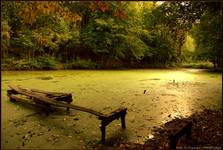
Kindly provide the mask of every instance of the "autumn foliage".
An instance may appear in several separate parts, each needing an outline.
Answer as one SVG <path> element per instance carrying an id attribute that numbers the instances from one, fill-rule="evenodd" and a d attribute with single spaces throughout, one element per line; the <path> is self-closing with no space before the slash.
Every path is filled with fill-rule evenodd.
<path id="1" fill-rule="evenodd" d="M 97 1 L 95 2 L 91 2 L 90 6 L 89 6 L 92 11 L 97 11 L 106 12 L 109 8 L 108 4 L 104 3 L 106 2 Z"/>
<path id="2" fill-rule="evenodd" d="M 90 10 L 94 12 L 98 11 L 104 13 L 110 11 L 112 12 L 113 16 L 119 19 L 127 19 L 127 12 L 124 11 L 126 10 L 119 8 L 111 8 L 109 7 L 109 3 L 98 1 L 94 2 L 91 2 L 89 8 L 92 9 Z M 117 7 L 118 6 L 122 6 L 122 3 L 120 2 L 116 2 Z"/>
<path id="3" fill-rule="evenodd" d="M 31 25 L 35 22 L 36 22 L 38 16 L 43 15 L 51 15 L 56 19 L 62 18 L 61 17 L 70 22 L 74 22 L 81 21 L 81 17 L 79 15 L 72 13 L 68 10 L 66 10 L 57 3 L 59 2 L 51 2 L 45 1 L 41 2 L 33 1 L 35 2 L 30 2 L 25 5 L 23 9 L 19 12 L 19 14 L 25 23 Z"/>

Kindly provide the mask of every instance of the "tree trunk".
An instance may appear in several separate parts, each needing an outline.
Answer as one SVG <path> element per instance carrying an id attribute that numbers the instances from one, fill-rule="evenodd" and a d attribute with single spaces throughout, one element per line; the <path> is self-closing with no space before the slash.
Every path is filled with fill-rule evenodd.
<path id="1" fill-rule="evenodd" d="M 32 50 L 29 50 L 28 53 L 28 60 L 30 63 L 31 51 Z"/>

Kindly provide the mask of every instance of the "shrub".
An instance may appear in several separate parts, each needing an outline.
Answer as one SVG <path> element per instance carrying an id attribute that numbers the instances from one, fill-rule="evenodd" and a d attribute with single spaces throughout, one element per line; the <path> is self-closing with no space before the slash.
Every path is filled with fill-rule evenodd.
<path id="1" fill-rule="evenodd" d="M 37 67 L 38 65 L 41 69 L 46 70 L 55 69 L 56 67 L 57 62 L 56 62 L 54 58 L 49 56 L 42 56 L 38 58 L 37 61 Z"/>
<path id="2" fill-rule="evenodd" d="M 213 63 L 212 63 L 208 61 L 198 61 L 194 62 L 186 63 L 182 64 L 182 67 L 189 68 L 196 68 L 205 69 L 209 69 L 214 67 Z"/>
<path id="3" fill-rule="evenodd" d="M 66 63 L 65 66 L 66 69 L 95 69 L 101 67 L 96 63 L 94 62 L 90 59 L 87 60 L 81 59 L 78 57 L 79 58 L 75 58 L 77 59 L 71 62 Z"/>
<path id="4" fill-rule="evenodd" d="M 52 57 L 47 56 L 43 56 L 35 59 L 29 59 L 31 60 L 25 59 L 21 59 L 17 60 L 13 57 L 2 60 L 2 70 L 46 70 L 55 69 L 57 64 L 54 58 Z"/>

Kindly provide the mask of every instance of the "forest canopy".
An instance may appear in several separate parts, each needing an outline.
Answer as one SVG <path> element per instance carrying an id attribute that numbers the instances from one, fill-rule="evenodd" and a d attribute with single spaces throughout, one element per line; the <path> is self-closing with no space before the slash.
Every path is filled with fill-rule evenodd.
<path id="1" fill-rule="evenodd" d="M 215 2 L 175 1 L 162 3 L 154 1 L 149 2 L 143 1 L 139 2 L 121 1 L 92 1 L 88 2 L 70 1 L 1 1 L 1 45 L 2 69 L 11 70 L 21 70 L 64 69 L 76 69 L 121 68 L 158 67 L 185 66 L 194 62 L 203 62 L 204 66 L 209 67 L 222 67 L 221 55 L 222 41 L 222 30 L 221 21 L 222 15 L 221 6 L 221 2 Z"/>

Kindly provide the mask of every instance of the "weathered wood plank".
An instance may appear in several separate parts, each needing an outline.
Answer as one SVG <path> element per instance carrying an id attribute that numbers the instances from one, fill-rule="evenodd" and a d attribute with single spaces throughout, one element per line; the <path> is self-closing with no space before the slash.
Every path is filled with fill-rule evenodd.
<path id="1" fill-rule="evenodd" d="M 47 95 L 46 96 L 50 98 L 54 98 L 56 100 L 70 102 L 72 102 L 72 94 L 70 93 L 64 93 L 54 92 L 50 92 L 42 90 L 36 89 L 30 89 L 30 91 L 38 93 L 42 93 Z"/>
<path id="2" fill-rule="evenodd" d="M 17 95 L 13 94 L 9 94 L 11 95 L 8 95 L 11 101 L 16 102 L 14 101 L 25 103 L 31 105 L 40 106 L 40 107 L 45 109 L 45 110 L 49 109 L 49 106 L 38 103 L 37 103 L 34 101 L 30 101 L 29 99 L 22 97 L 21 97 L 16 94 Z"/>
<path id="3" fill-rule="evenodd" d="M 68 97 L 72 95 L 71 93 L 65 93 L 55 92 L 51 92 L 37 89 L 29 89 L 34 92 L 48 94 L 46 95 L 53 96 L 68 96 Z"/>
<path id="4" fill-rule="evenodd" d="M 56 95 L 69 95 L 70 93 L 54 92 L 51 92 L 43 90 L 35 89 L 29 89 L 32 91 L 42 93 Z"/>
<path id="5" fill-rule="evenodd" d="M 112 112 L 101 117 L 98 118 L 103 121 L 104 124 L 108 124 L 112 121 L 116 119 L 120 119 L 118 118 L 122 115 L 125 115 L 127 110 L 127 108 L 119 108 L 117 109 Z"/>

